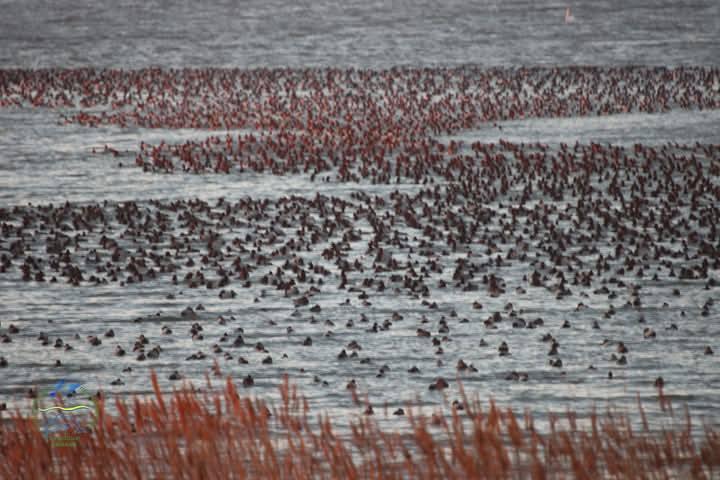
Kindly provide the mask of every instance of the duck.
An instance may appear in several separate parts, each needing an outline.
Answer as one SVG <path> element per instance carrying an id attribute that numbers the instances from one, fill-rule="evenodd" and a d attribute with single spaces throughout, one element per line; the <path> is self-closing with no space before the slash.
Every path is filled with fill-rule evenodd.
<path id="1" fill-rule="evenodd" d="M 206 354 L 200 351 L 199 351 L 195 353 L 190 355 L 191 356 L 186 357 L 186 360 L 202 360 L 206 358 Z"/>
<path id="2" fill-rule="evenodd" d="M 449 387 L 449 385 L 447 381 L 443 378 L 442 377 L 438 377 L 435 382 L 434 382 L 429 386 L 429 390 L 443 390 Z"/>

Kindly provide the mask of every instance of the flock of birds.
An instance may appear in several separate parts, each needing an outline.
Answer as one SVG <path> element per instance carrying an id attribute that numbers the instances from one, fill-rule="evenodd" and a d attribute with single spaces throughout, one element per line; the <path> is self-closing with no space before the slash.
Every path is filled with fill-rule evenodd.
<path id="1" fill-rule="evenodd" d="M 35 285 L 61 284 L 68 288 L 134 288 L 143 284 L 165 285 L 167 300 L 182 299 L 183 292 L 200 289 L 240 310 L 271 300 L 284 306 L 266 326 L 300 349 L 312 349 L 335 338 L 348 339 L 322 361 L 374 366 L 376 377 L 418 375 L 448 363 L 465 376 L 484 369 L 468 361 L 478 348 L 504 358 L 508 368 L 501 373 L 507 381 L 532 382 L 532 373 L 513 367 L 513 348 L 547 350 L 542 368 L 562 372 L 569 366 L 561 345 L 565 329 L 609 330 L 608 337 L 599 347 L 610 380 L 614 370 L 632 368 L 632 345 L 683 330 L 685 316 L 716 316 L 713 299 L 656 325 L 645 321 L 645 308 L 672 309 L 674 299 L 698 290 L 717 291 L 720 265 L 720 144 L 621 145 L 464 142 L 442 138 L 473 128 L 502 128 L 496 122 L 521 118 L 596 115 L 720 107 L 720 70 L 701 68 L 560 68 L 484 69 L 465 67 L 370 71 L 350 69 L 287 70 L 7 70 L 0 72 L 0 107 L 57 108 L 64 123 L 117 127 L 239 129 L 241 133 L 208 135 L 205 140 L 152 144 L 141 141 L 136 151 L 120 151 L 106 145 L 95 158 L 158 174 L 199 174 L 300 176 L 318 184 L 315 196 L 203 200 L 198 199 L 7 206 L 0 208 L 0 278 Z M 98 354 L 128 358 L 112 385 L 120 387 L 136 362 L 151 363 L 162 357 L 168 339 L 183 337 L 191 341 L 183 358 L 220 372 L 220 363 L 277 365 L 290 357 L 244 326 L 241 314 L 215 315 L 196 303 L 179 311 L 132 319 L 133 329 L 77 332 L 64 338 L 53 333 L 53 325 L 23 325 L 4 318 L 0 326 L 0 344 L 23 342 L 54 350 L 54 365 L 61 368 L 80 344 Z M 372 335 L 416 337 L 426 350 L 426 360 L 402 372 L 376 360 L 363 342 Z M 579 319 L 531 318 L 522 305 L 529 296 L 550 303 L 572 300 Z M 489 333 L 473 341 L 473 350 L 447 358 L 446 349 L 472 323 Z M 620 310 L 633 313 L 635 338 L 612 338 L 613 319 Z M 348 197 L 323 194 L 325 184 L 357 184 Z M 650 287 L 668 290 L 661 304 L 649 305 L 642 291 Z M 395 298 L 416 305 L 411 311 L 375 307 Z M 451 383 L 439 374 L 425 388 L 444 391 Z M 503 338 L 503 332 L 526 330 L 523 344 Z M 166 378 L 172 382 L 188 377 L 179 363 Z M 367 185 L 389 185 L 388 195 L 368 193 Z M 14 368 L 12 355 L 1 355 L 0 368 Z M 697 353 L 712 356 L 714 338 Z M 329 386 L 328 381 L 302 368 L 319 385 Z M 355 390 L 359 381 L 348 374 L 346 389 Z M 242 384 L 251 388 L 256 379 L 242 374 Z M 661 389 L 665 382 L 661 376 L 647 379 Z M 583 311 L 596 311 L 591 321 Z"/>

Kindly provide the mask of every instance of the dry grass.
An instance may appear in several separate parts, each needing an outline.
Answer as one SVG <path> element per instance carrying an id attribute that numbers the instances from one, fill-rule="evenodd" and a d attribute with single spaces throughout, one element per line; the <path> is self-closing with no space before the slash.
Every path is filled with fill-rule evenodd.
<path id="1" fill-rule="evenodd" d="M 382 431 L 375 417 L 364 416 L 350 423 L 350 435 L 340 436 L 334 430 L 333 422 L 326 416 L 312 417 L 306 401 L 286 379 L 280 388 L 281 402 L 272 409 L 261 400 L 241 396 L 230 378 L 222 390 L 211 393 L 199 393 L 190 388 L 163 395 L 153 374 L 154 399 L 116 400 L 117 415 L 110 415 L 101 401 L 95 430 L 83 437 L 76 448 L 58 448 L 42 435 L 37 423 L 16 413 L 0 425 L 0 478 L 185 478 L 189 479 L 232 478 L 294 479 L 311 478 L 538 478 L 714 478 L 720 469 L 720 434 L 707 425 L 703 436 L 693 431 L 687 410 L 681 428 L 651 433 L 640 404 L 641 431 L 633 431 L 629 417 L 615 414 L 592 415 L 586 428 L 580 428 L 572 411 L 566 414 L 567 428 L 559 429 L 557 418 L 551 420 L 548 432 L 537 432 L 528 412 L 520 416 L 491 402 L 485 411 L 478 400 L 469 401 L 462 392 L 464 410 L 452 409 L 450 415 L 415 415 L 407 408 L 408 433 Z"/>

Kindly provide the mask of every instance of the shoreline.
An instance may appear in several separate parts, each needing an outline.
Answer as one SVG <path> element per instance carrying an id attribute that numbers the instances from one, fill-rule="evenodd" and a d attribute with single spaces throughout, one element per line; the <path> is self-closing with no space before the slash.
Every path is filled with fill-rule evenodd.
<path id="1" fill-rule="evenodd" d="M 477 400 L 464 399 L 462 409 L 455 408 L 447 415 L 417 416 L 407 409 L 409 430 L 401 434 L 382 428 L 371 414 L 352 420 L 350 435 L 337 435 L 336 421 L 322 415 L 312 422 L 314 413 L 286 376 L 281 391 L 283 402 L 270 410 L 262 400 L 242 396 L 228 378 L 225 388 L 212 394 L 193 394 L 186 390 L 161 395 L 156 378 L 153 374 L 156 398 L 118 403 L 120 416 L 108 416 L 101 403 L 96 430 L 69 448 L 50 448 L 35 423 L 13 418 L 13 429 L 4 423 L 0 429 L 0 445 L 7 454 L 0 461 L 0 471 L 13 477 L 31 474 L 62 479 L 68 471 L 83 471 L 92 476 L 178 475 L 225 479 L 229 475 L 273 476 L 303 478 L 348 476 L 362 478 L 389 477 L 422 478 L 426 475 L 519 478 L 560 478 L 571 472 L 578 478 L 626 478 L 649 473 L 679 477 L 705 478 L 720 467 L 720 439 L 715 426 L 706 425 L 704 437 L 698 439 L 689 433 L 688 416 L 678 420 L 678 428 L 657 432 L 630 429 L 629 415 L 608 414 L 593 416 L 585 427 L 569 412 L 548 432 L 536 432 L 530 415 L 517 415 L 491 401 L 486 408 Z M 35 462 L 13 461 L 19 451 L 29 452 Z M 644 419 L 645 413 L 641 407 L 634 413 Z"/>

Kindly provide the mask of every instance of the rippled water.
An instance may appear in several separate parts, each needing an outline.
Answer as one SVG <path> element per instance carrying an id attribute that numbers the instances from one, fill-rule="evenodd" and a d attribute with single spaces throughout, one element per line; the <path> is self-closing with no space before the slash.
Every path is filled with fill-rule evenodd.
<path id="1" fill-rule="evenodd" d="M 389 67 L 397 65 L 474 64 L 489 65 L 581 64 L 717 65 L 720 48 L 720 4 L 713 0 L 676 1 L 672 0 L 638 1 L 611 0 L 562 2 L 549 0 L 411 1 L 273 1 L 255 0 L 240 3 L 229 1 L 197 2 L 146 1 L 89 2 L 64 0 L 47 2 L 29 0 L 25 2 L 2 1 L 0 64 L 7 66 L 104 66 L 137 67 L 156 65 L 181 67 L 206 65 L 240 67 L 269 66 L 340 66 Z M 571 6 L 574 23 L 564 24 L 565 6 Z"/>
<path id="2" fill-rule="evenodd" d="M 509 294 L 494 300 L 476 292 L 443 294 L 439 312 L 428 315 L 432 326 L 452 309 L 473 321 L 463 326 L 451 321 L 453 342 L 444 346 L 445 367 L 434 367 L 435 357 L 426 340 L 414 336 L 420 316 L 429 312 L 410 298 L 374 294 L 372 308 L 338 306 L 349 293 L 326 293 L 315 298 L 323 308 L 318 324 L 308 324 L 309 314 L 292 318 L 293 308 L 280 293 L 271 294 L 254 304 L 260 289 L 238 289 L 238 299 L 218 300 L 216 290 L 174 288 L 167 280 L 131 286 L 71 287 L 63 283 L 41 286 L 20 282 L 16 275 L 0 276 L 0 302 L 4 310 L 3 326 L 13 323 L 22 329 L 12 344 L 0 346 L 14 366 L 3 371 L 2 396 L 21 406 L 25 388 L 52 383 L 59 375 L 77 377 L 117 394 L 148 393 L 147 371 L 156 368 L 166 389 L 172 387 L 166 376 L 178 367 L 187 377 L 201 381 L 211 362 L 185 362 L 184 357 L 199 349 L 205 350 L 223 334 L 241 325 L 248 343 L 262 341 L 273 354 L 274 365 L 261 365 L 262 354 L 242 349 L 250 365 L 219 359 L 223 371 L 239 378 L 249 373 L 256 377 L 255 394 L 274 394 L 280 373 L 289 372 L 318 407 L 338 414 L 355 411 L 344 385 L 351 378 L 357 378 L 375 405 L 398 406 L 417 399 L 429 406 L 443 400 L 426 388 L 439 375 L 454 379 L 457 358 L 476 364 L 480 373 L 462 376 L 467 391 L 538 412 L 571 407 L 582 413 L 609 400 L 619 407 L 630 408 L 638 393 L 650 404 L 656 393 L 651 380 L 662 374 L 673 397 L 690 405 L 696 413 L 713 417 L 720 402 L 720 375 L 715 362 L 701 354 L 705 344 L 719 336 L 717 313 L 708 318 L 699 317 L 699 307 L 714 295 L 696 282 L 648 282 L 643 291 L 643 310 L 621 309 L 617 318 L 599 330 L 589 329 L 611 302 L 599 297 L 588 300 L 575 296 L 559 301 L 540 291 L 520 296 Z M 151 174 L 130 166 L 118 167 L 119 162 L 131 163 L 132 157 L 91 154 L 106 143 L 120 149 L 133 149 L 138 138 L 201 138 L 207 131 L 123 131 L 113 128 L 88 131 L 82 127 L 53 125 L 54 112 L 2 111 L 6 137 L 18 139 L 3 149 L 2 206 L 48 203 L 114 201 L 200 197 L 214 202 L 221 196 L 233 201 L 247 196 L 276 198 L 293 193 L 313 197 L 318 185 L 301 176 Z M 659 144 L 669 140 L 690 144 L 699 139 L 718 144 L 715 112 L 700 114 L 675 112 L 662 115 L 627 115 L 602 119 L 585 119 L 503 122 L 501 128 L 461 134 L 464 140 L 496 141 L 498 137 L 530 141 L 610 141 L 628 144 L 652 136 Z M 535 331 L 514 330 L 507 325 L 498 331 L 487 331 L 480 322 L 491 312 L 501 311 L 509 300 L 529 318 L 544 317 L 548 328 Z M 129 345 L 140 332 L 165 349 L 158 361 L 136 362 L 131 355 L 122 359 L 110 356 L 115 344 Z M 546 345 L 537 341 L 543 331 L 557 332 L 566 318 L 578 326 L 560 335 L 566 376 L 547 366 Z M 609 353 L 598 346 L 605 338 L 626 339 L 632 353 L 631 368 L 604 367 Z M 36 337 L 41 330 L 67 341 L 78 331 L 81 335 L 71 356 L 47 347 L 38 349 Z M 201 303 L 208 309 L 199 315 L 207 341 L 193 342 L 187 333 L 192 322 L 179 317 L 181 309 Z M 363 333 L 368 324 L 356 323 L 360 313 L 366 313 L 372 322 L 387 319 L 394 310 L 407 317 L 389 332 L 374 335 Z M 359 340 L 373 364 L 335 362 L 336 353 L 352 340 Z M 345 197 L 357 189 L 386 196 L 396 185 L 363 187 L 348 183 L 323 186 L 323 194 Z M 652 343 L 642 340 L 639 315 L 644 315 L 649 325 L 660 330 L 672 322 L 681 323 L 681 332 L 660 332 L 661 339 Z M 108 328 L 115 329 L 116 339 L 105 339 L 101 350 L 86 344 L 85 335 L 100 335 Z M 532 380 L 524 385 L 503 380 L 509 368 L 528 372 Z M 496 347 L 504 339 L 514 351 L 511 364 L 497 356 Z M 679 286 L 686 293 L 669 308 L 661 308 L 671 289 Z M 385 378 L 376 378 L 377 368 L 386 363 L 393 369 Z M 160 326 L 170 324 L 176 335 L 167 338 L 160 335 Z M 214 323 L 219 315 L 237 318 L 224 327 Z M 484 312 L 474 311 L 469 304 L 478 297 L 484 303 Z M 316 339 L 312 349 L 299 346 L 307 334 Z M 419 365 L 423 373 L 414 377 L 404 372 L 412 365 Z M 331 384 L 322 388 L 311 382 L 315 374 Z M 589 311 L 574 312 L 578 300 L 590 305 Z M 126 385 L 110 388 L 109 383 L 120 376 Z M 522 267 L 510 281 L 513 286 L 526 271 Z M 133 323 L 133 318 L 157 315 L 156 319 Z M 616 380 L 606 381 L 607 368 L 615 370 Z M 38 142 L 22 137 L 34 128 Z M 481 336 L 491 345 L 484 349 L 476 347 Z M 355 329 L 343 327 L 349 318 L 356 319 Z M 56 358 L 63 359 L 62 370 L 51 366 Z M 335 338 L 322 339 L 327 329 L 335 331 Z M 399 189 L 413 191 L 418 187 L 407 183 Z M 121 373 L 124 366 L 133 366 L 133 374 Z M 590 362 L 601 368 L 594 372 L 586 370 Z M 337 323 L 334 328 L 322 324 L 327 318 Z M 292 336 L 285 333 L 287 325 L 296 328 Z M 177 299 L 166 300 L 167 293 L 177 293 Z M 680 311 L 688 310 L 689 318 L 680 318 Z M 286 352 L 290 359 L 277 358 Z"/>
<path id="3" fill-rule="evenodd" d="M 323 307 L 320 324 L 308 324 L 308 315 L 296 319 L 286 300 L 273 293 L 255 303 L 259 290 L 238 289 L 239 297 L 228 302 L 203 289 L 179 291 L 166 281 L 123 288 L 26 284 L 13 277 L 0 276 L 1 328 L 13 322 L 22 329 L 12 344 L 0 345 L 0 353 L 12 360 L 12 368 L 2 370 L 1 399 L 21 406 L 24 391 L 31 385 L 51 383 L 60 376 L 73 376 L 119 395 L 149 392 L 147 371 L 154 366 L 168 389 L 167 373 L 179 368 L 190 378 L 201 381 L 210 363 L 186 363 L 183 358 L 196 347 L 186 334 L 191 322 L 178 317 L 184 307 L 201 303 L 208 309 L 201 316 L 208 340 L 241 325 L 249 342 L 262 341 L 274 355 L 274 365 L 262 365 L 260 353 L 247 353 L 250 365 L 219 361 L 223 370 L 237 378 L 253 373 L 257 395 L 274 394 L 280 373 L 289 372 L 316 406 L 339 415 L 359 411 L 351 402 L 344 384 L 354 376 L 376 405 L 399 405 L 417 398 L 426 406 L 441 403 L 441 396 L 426 389 L 437 375 L 454 378 L 457 357 L 474 363 L 481 371 L 462 379 L 468 392 L 539 412 L 570 407 L 582 413 L 609 400 L 629 410 L 637 394 L 650 403 L 655 396 L 652 380 L 662 374 L 673 397 L 690 405 L 692 411 L 716 420 L 720 402 L 720 372 L 717 362 L 702 355 L 702 347 L 719 339 L 718 314 L 700 318 L 699 306 L 718 295 L 695 284 L 666 282 L 643 290 L 645 320 L 659 330 L 671 322 L 683 322 L 680 331 L 667 333 L 651 344 L 638 337 L 637 311 L 625 309 L 599 332 L 588 327 L 609 306 L 606 298 L 583 299 L 591 308 L 576 314 L 577 297 L 560 300 L 530 292 L 521 298 L 483 298 L 483 315 L 469 308 L 474 295 L 460 292 L 445 294 L 432 322 L 453 309 L 474 322 L 453 329 L 453 341 L 445 346 L 446 365 L 435 368 L 432 350 L 414 334 L 421 311 L 416 301 L 388 294 L 374 297 L 372 310 L 339 306 L 347 293 L 326 293 L 316 298 Z M 473 63 L 484 65 L 575 64 L 717 64 L 720 47 L 720 3 L 711 0 L 691 2 L 573 2 L 574 23 L 564 24 L 564 2 L 250 2 L 178 3 L 162 2 L 2 2 L 0 67 L 71 66 L 86 65 L 131 68 L 143 66 L 304 66 L 313 65 L 378 67 Z M 202 198 L 208 200 L 294 195 L 313 196 L 319 187 L 304 176 L 242 175 L 157 175 L 131 166 L 138 143 L 204 138 L 208 131 L 95 128 L 58 124 L 58 111 L 21 109 L 0 109 L 0 207 L 53 203 Z M 719 111 L 673 111 L 661 114 L 631 114 L 597 118 L 535 119 L 509 122 L 452 136 L 466 141 L 570 143 L 577 141 L 621 144 L 720 143 Z M 561 334 L 566 376 L 546 366 L 546 345 L 536 343 L 540 331 L 484 330 L 481 320 L 510 300 L 531 316 L 542 316 L 554 333 L 566 318 L 579 326 Z M 35 338 L 41 330 L 68 339 L 75 333 L 99 335 L 111 326 L 118 336 L 101 353 L 79 340 L 72 356 L 37 346 Z M 633 355 L 631 368 L 617 370 L 613 383 L 606 380 L 607 367 L 589 373 L 587 363 L 605 366 L 597 346 L 606 337 L 625 338 Z M 109 356 L 111 345 L 128 342 L 142 332 L 164 347 L 160 360 L 141 363 Z M 348 318 L 357 318 L 361 311 L 380 322 L 396 310 L 406 317 L 387 334 L 367 335 L 362 324 L 351 330 L 341 327 Z M 347 183 L 322 185 L 322 194 L 346 198 L 357 189 L 384 196 L 395 189 L 414 191 L 417 185 L 361 186 Z M 369 365 L 334 362 L 338 350 L 355 338 L 374 361 Z M 497 356 L 496 345 L 506 339 L 513 350 L 512 368 L 530 373 L 529 383 L 506 382 L 507 363 Z M 673 287 L 685 289 L 668 310 L 660 307 Z M 336 337 L 322 340 L 326 318 L 337 322 Z M 108 144 L 124 153 L 119 157 L 91 153 Z M 161 339 L 160 326 L 167 324 L 181 334 Z M 306 335 L 320 338 L 310 350 L 298 345 Z M 225 327 L 213 323 L 219 314 L 237 318 Z M 385 378 L 375 378 L 378 366 L 387 363 L 392 370 Z M 411 377 L 404 372 L 412 365 L 421 365 L 422 375 Z M 312 384 L 313 374 L 330 382 L 328 388 Z M 491 345 L 486 351 L 476 347 L 481 336 Z M 110 380 L 123 377 L 125 386 L 109 387 Z M 159 314 L 156 319 L 133 324 L 133 319 Z M 62 370 L 51 366 L 56 358 L 63 358 Z M 133 375 L 122 375 L 125 365 L 133 366 Z M 287 325 L 296 327 L 293 336 L 284 333 Z"/>

